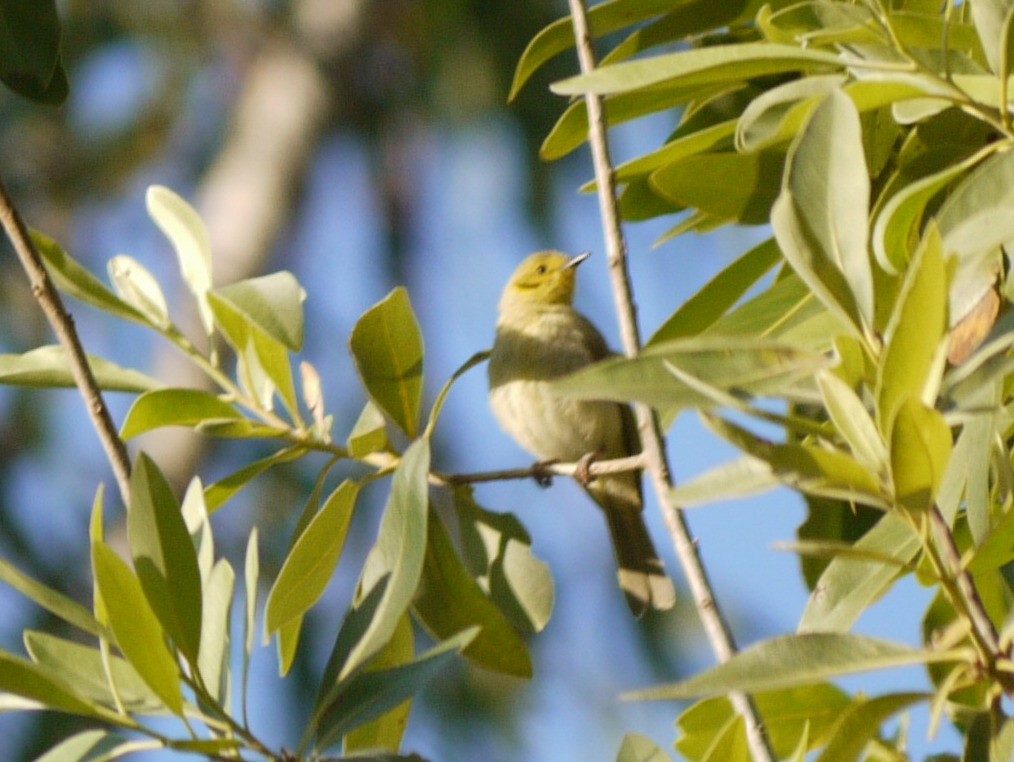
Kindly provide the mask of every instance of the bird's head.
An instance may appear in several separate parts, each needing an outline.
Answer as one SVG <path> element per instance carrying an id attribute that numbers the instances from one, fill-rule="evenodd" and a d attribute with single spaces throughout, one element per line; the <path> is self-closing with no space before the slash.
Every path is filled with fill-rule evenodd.
<path id="1" fill-rule="evenodd" d="M 513 273 L 504 290 L 500 303 L 501 312 L 515 305 L 571 305 L 573 301 L 576 271 L 577 266 L 589 256 L 589 251 L 570 258 L 559 251 L 545 251 L 533 254 L 524 260 Z"/>

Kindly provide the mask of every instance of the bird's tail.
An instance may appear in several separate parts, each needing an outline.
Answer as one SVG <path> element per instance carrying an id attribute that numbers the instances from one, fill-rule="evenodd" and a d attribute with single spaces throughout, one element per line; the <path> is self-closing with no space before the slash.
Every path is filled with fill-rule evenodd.
<path id="1" fill-rule="evenodd" d="M 619 584 L 625 595 L 631 612 L 638 618 L 649 608 L 664 610 L 671 608 L 676 602 L 675 589 L 655 548 L 643 518 L 639 481 L 633 481 L 637 474 L 620 474 L 615 476 L 601 477 L 585 487 L 602 509 L 605 515 L 617 559 Z"/>

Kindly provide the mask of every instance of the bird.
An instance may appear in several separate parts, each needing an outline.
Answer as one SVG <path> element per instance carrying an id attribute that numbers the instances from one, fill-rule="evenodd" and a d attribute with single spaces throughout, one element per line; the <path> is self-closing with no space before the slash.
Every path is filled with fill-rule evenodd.
<path id="1" fill-rule="evenodd" d="M 523 448 L 542 462 L 578 462 L 578 477 L 586 473 L 591 458 L 620 458 L 641 452 L 632 410 L 625 404 L 604 400 L 573 400 L 557 395 L 550 382 L 612 355 L 605 340 L 594 324 L 573 307 L 577 267 L 589 256 L 588 252 L 572 257 L 552 249 L 531 254 L 515 270 L 506 285 L 499 302 L 495 341 L 488 362 L 489 398 L 491 409 L 500 426 Z M 648 609 L 666 610 L 673 606 L 677 596 L 644 522 L 640 471 L 576 479 L 604 513 L 617 560 L 619 583 L 633 616 L 640 618 Z"/>

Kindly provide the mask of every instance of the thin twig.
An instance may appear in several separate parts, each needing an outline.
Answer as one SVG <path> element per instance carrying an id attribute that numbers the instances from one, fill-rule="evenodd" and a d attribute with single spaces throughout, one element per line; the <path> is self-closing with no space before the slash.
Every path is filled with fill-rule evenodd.
<path id="1" fill-rule="evenodd" d="M 530 479 L 541 479 L 548 476 L 562 476 L 573 477 L 581 470 L 585 470 L 588 476 L 592 477 L 640 470 L 645 467 L 645 459 L 642 453 L 628 457 L 584 463 L 565 463 L 559 462 L 539 463 L 529 467 L 459 474 L 442 474 L 438 476 L 445 484 L 470 484 L 496 481 Z"/>
<path id="2" fill-rule="evenodd" d="M 85 401 L 87 410 L 111 465 L 124 503 L 129 502 L 130 463 L 126 448 L 119 435 L 91 369 L 71 317 L 64 307 L 59 294 L 50 279 L 26 226 L 0 179 L 0 221 L 30 281 L 31 289 L 59 342 L 65 350 L 73 378 Z"/>
<path id="3" fill-rule="evenodd" d="M 714 653 L 720 662 L 725 662 L 737 651 L 731 631 L 720 610 L 705 569 L 682 512 L 668 497 L 673 484 L 661 429 L 653 412 L 648 406 L 637 404 L 635 410 L 647 468 L 660 503 L 665 521 L 690 588 L 700 618 Z M 601 96 L 585 94 L 589 126 L 589 135 L 611 279 L 625 355 L 635 357 L 641 346 L 631 283 L 627 263 L 626 243 L 621 227 L 617 200 L 615 175 L 609 154 L 604 106 Z M 748 743 L 754 760 L 769 762 L 775 758 L 755 704 L 747 694 L 731 694 L 730 699 L 746 725 Z M 582 73 L 592 73 L 596 64 L 583 0 L 569 0 L 578 54 Z"/>

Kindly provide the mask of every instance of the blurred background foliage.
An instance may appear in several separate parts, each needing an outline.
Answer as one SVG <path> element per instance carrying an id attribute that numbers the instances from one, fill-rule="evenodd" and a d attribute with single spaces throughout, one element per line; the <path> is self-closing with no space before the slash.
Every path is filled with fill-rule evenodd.
<path id="1" fill-rule="evenodd" d="M 143 208 L 143 190 L 153 181 L 169 185 L 193 202 L 210 227 L 219 284 L 277 269 L 295 270 L 309 292 L 307 355 L 321 371 L 338 433 L 349 429 L 363 402 L 352 386 L 345 339 L 357 315 L 396 283 L 409 283 L 427 335 L 430 393 L 455 365 L 492 338 L 492 306 L 504 276 L 529 248 L 557 246 L 584 223 L 561 221 L 554 177 L 568 195 L 591 174 L 581 152 L 552 166 L 538 162 L 538 147 L 563 108 L 545 85 L 577 68 L 566 55 L 545 68 L 509 107 L 505 98 L 518 56 L 537 31 L 566 12 L 565 3 L 537 0 L 82 0 L 59 2 L 70 97 L 60 109 L 37 106 L 4 90 L 0 94 L 0 168 L 28 223 L 62 242 L 80 260 L 100 274 L 107 259 L 122 250 L 138 256 L 161 277 L 174 266 Z M 535 639 L 536 677 L 532 687 L 462 665 L 435 683 L 416 707 L 405 746 L 440 760 L 560 758 L 545 738 L 558 736 L 561 750 L 579 741 L 610 759 L 601 739 L 620 739 L 623 729 L 641 729 L 667 745 L 675 709 L 661 704 L 618 711 L 614 678 L 631 688 L 688 671 L 682 661 L 696 619 L 684 612 L 636 626 L 618 615 L 604 533 L 594 526 L 596 546 L 581 562 L 596 568 L 604 601 L 558 613 L 590 633 L 576 641 L 564 625 Z M 96 482 L 110 478 L 74 392 L 30 391 L 0 388 L 0 553 L 37 579 L 86 601 L 91 596 L 86 537 L 87 512 Z M 290 680 L 278 682 L 273 655 L 259 649 L 260 718 L 282 742 L 297 731 L 354 578 L 340 575 L 304 630 L 304 644 Z M 264 577 L 272 578 L 314 474 L 295 468 L 274 470 L 215 520 L 225 555 L 238 560 L 251 524 L 261 526 Z M 177 358 L 131 326 L 112 326 L 77 305 L 70 306 L 89 350 L 181 386 L 201 384 Z M 248 444 L 216 444 L 213 450 L 187 432 L 168 431 L 142 443 L 177 486 L 198 471 L 208 484 L 249 456 Z M 0 352 L 21 352 L 51 340 L 12 256 L 0 258 L 0 311 Z M 7 759 L 26 759 L 74 728 L 70 717 L 0 716 Z M 22 629 L 58 627 L 4 588 L 3 645 L 17 652 Z M 474 215 L 480 220 L 470 238 L 490 250 L 439 251 L 444 216 Z M 489 440 L 489 429 L 462 438 L 451 423 L 437 437 L 446 471 L 462 464 L 460 453 Z M 462 325 L 472 316 L 434 318 L 449 290 L 454 304 L 481 301 L 489 326 Z M 359 510 L 347 547 L 362 557 L 374 536 L 377 511 Z M 489 453 L 460 470 L 508 465 Z M 576 504 L 583 498 L 561 484 L 552 493 Z M 461 187 L 481 189 L 476 199 L 447 193 Z M 498 504 L 492 508 L 518 510 L 528 524 L 527 505 Z M 113 398 L 114 413 L 120 421 L 129 400 Z M 589 661 L 603 662 L 603 676 L 583 671 Z M 551 504 L 548 494 L 527 487 L 523 494 Z M 573 557 L 550 562 L 559 578 Z M 185 301 L 181 291 L 168 295 L 175 311 Z M 498 174 L 464 181 L 455 172 Z M 669 310 L 678 297 L 661 282 Z M 498 443 L 501 459 L 522 457 Z M 578 658 L 574 650 L 591 647 L 602 651 Z"/>

